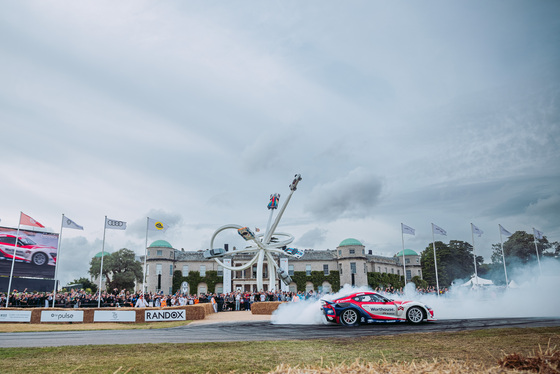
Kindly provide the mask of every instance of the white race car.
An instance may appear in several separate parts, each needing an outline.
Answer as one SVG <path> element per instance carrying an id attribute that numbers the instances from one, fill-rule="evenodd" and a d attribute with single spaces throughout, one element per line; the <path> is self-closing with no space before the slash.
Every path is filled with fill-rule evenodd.
<path id="1" fill-rule="evenodd" d="M 332 300 L 322 299 L 322 310 L 328 322 L 339 323 L 348 326 L 354 326 L 360 324 L 379 322 L 408 322 L 413 324 L 417 324 L 426 321 L 434 321 L 434 311 L 428 306 L 422 303 L 414 301 L 395 301 L 377 293 L 373 292 L 358 292 L 339 298 Z"/>

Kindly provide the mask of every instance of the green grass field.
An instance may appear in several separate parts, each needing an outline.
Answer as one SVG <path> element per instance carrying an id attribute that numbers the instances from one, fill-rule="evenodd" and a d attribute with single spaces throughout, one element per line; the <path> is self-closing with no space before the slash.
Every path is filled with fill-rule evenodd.
<path id="1" fill-rule="evenodd" d="M 560 327 L 530 328 L 496 329 L 448 333 L 424 333 L 389 336 L 324 340 L 174 344 L 155 344 L 84 346 L 44 348 L 10 348 L 0 349 L 1 373 L 151 373 L 265 373 L 273 370 L 279 365 L 310 365 L 324 367 L 328 365 L 349 364 L 358 360 L 362 362 L 427 362 L 453 360 L 460 362 L 475 362 L 486 367 L 496 366 L 497 360 L 505 354 L 516 352 L 526 354 L 543 347 L 560 345 Z M 126 331 L 114 331 L 119 334 L 126 334 Z"/>

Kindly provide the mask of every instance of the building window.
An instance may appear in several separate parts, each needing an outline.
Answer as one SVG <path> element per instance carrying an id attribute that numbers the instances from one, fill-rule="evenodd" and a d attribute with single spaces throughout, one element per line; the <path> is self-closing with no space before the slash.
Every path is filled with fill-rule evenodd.
<path id="1" fill-rule="evenodd" d="M 187 277 L 189 273 L 188 265 L 183 265 L 182 268 L 182 275 L 183 277 Z"/>
<path id="2" fill-rule="evenodd" d="M 162 264 L 156 264 L 156 275 L 161 275 L 162 273 Z"/>
<path id="3" fill-rule="evenodd" d="M 295 275 L 294 274 L 294 265 L 289 265 L 288 268 L 288 274 L 291 276 Z"/>
<path id="4" fill-rule="evenodd" d="M 397 269 L 397 275 L 400 276 L 400 269 Z"/>
<path id="5" fill-rule="evenodd" d="M 351 262 L 350 264 L 351 274 L 355 274 L 357 273 L 356 268 L 356 264 L 355 262 Z"/>
<path id="6" fill-rule="evenodd" d="M 312 265 L 308 264 L 306 266 L 306 275 L 309 276 L 311 275 L 311 266 Z"/>
<path id="7" fill-rule="evenodd" d="M 355 254 L 355 250 L 353 249 L 349 249 L 349 254 Z"/>
<path id="8" fill-rule="evenodd" d="M 382 267 L 378 266 L 378 273 L 381 273 L 381 268 Z"/>
<path id="9" fill-rule="evenodd" d="M 340 275 L 344 274 L 343 273 L 343 271 L 342 264 L 338 264 L 339 268 Z"/>
<path id="10" fill-rule="evenodd" d="M 205 265 L 201 265 L 200 268 L 200 276 L 202 276 L 202 277 L 206 276 L 206 267 Z"/>
<path id="11" fill-rule="evenodd" d="M 365 249 L 366 248 L 362 249 L 362 254 L 366 255 L 365 254 Z"/>
<path id="12" fill-rule="evenodd" d="M 338 252 L 339 256 L 343 255 L 342 254 L 342 252 L 340 249 Z"/>
<path id="13" fill-rule="evenodd" d="M 387 267 L 385 267 L 385 273 L 388 273 Z"/>
<path id="14" fill-rule="evenodd" d="M 406 279 L 409 280 L 410 280 L 412 276 L 411 275 L 411 270 L 406 270 Z"/>
<path id="15" fill-rule="evenodd" d="M 163 255 L 163 251 L 161 250 L 157 250 L 156 253 L 157 256 L 162 256 Z"/>
<path id="16" fill-rule="evenodd" d="M 173 264 L 169 265 L 169 271 L 170 269 L 169 274 L 171 277 L 173 274 L 173 265 L 171 265 Z"/>
<path id="17" fill-rule="evenodd" d="M 405 261 L 406 264 L 409 264 L 410 263 L 410 259 L 406 258 Z"/>
<path id="18" fill-rule="evenodd" d="M 391 273 L 394 274 L 394 268 L 391 268 Z"/>
<path id="19" fill-rule="evenodd" d="M 367 263 L 364 263 L 364 273 L 367 273 Z"/>
<path id="20" fill-rule="evenodd" d="M 323 267 L 324 275 L 328 276 L 329 275 L 329 271 L 328 264 L 324 264 Z"/>
<path id="21" fill-rule="evenodd" d="M 419 263 L 419 258 L 416 258 L 416 263 Z"/>
<path id="22" fill-rule="evenodd" d="M 217 276 L 218 276 L 222 277 L 223 275 L 223 268 L 222 266 L 218 266 L 217 269 Z"/>

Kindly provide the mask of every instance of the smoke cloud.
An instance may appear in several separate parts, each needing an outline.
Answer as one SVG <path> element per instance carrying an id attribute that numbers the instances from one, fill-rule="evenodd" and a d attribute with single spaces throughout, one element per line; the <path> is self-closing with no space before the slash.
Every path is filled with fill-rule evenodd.
<path id="1" fill-rule="evenodd" d="M 556 259 L 542 258 L 540 268 L 537 262 L 510 270 L 517 275 L 510 282 L 510 288 L 490 287 L 477 290 L 460 285 L 453 286 L 448 293 L 440 296 L 432 294 L 420 294 L 416 292 L 414 285 L 410 283 L 405 287 L 403 295 L 388 295 L 397 300 L 415 300 L 430 306 L 435 312 L 435 318 L 439 320 L 450 319 L 547 317 L 560 317 L 560 299 L 557 294 L 560 287 L 560 262 Z M 304 301 L 282 304 L 272 316 L 271 321 L 275 324 L 327 324 L 321 309 L 321 301 L 317 299 L 310 299 Z M 373 291 L 367 287 L 357 288 L 346 285 L 337 293 L 324 295 L 323 299 L 332 300 L 354 292 L 367 291 Z"/>

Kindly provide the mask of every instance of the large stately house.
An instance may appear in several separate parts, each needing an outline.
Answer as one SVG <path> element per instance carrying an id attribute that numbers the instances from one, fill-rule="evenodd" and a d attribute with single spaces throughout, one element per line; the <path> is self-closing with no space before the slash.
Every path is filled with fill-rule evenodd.
<path id="1" fill-rule="evenodd" d="M 422 274 L 419 254 L 409 248 L 397 253 L 392 257 L 374 255 L 371 250 L 367 251 L 360 241 L 350 238 L 342 241 L 335 250 L 320 250 L 306 249 L 302 258 L 289 257 L 287 265 L 288 274 L 293 277 L 298 275 L 310 277 L 305 283 L 305 289 L 302 289 L 302 281 L 284 285 L 279 281 L 276 289 L 288 291 L 308 291 L 312 289 L 316 292 L 333 292 L 332 276 L 338 274 L 334 282 L 341 286 L 347 284 L 360 287 L 368 285 L 368 274 L 376 273 L 402 276 L 405 268 L 407 281 L 416 276 L 422 278 Z M 147 262 L 145 292 L 157 292 L 172 293 L 178 291 L 173 288 L 173 275 L 177 276 L 177 270 L 186 280 L 190 272 L 198 272 L 197 284 L 182 283 L 184 292 L 194 294 L 206 293 L 210 291 L 221 293 L 225 290 L 257 292 L 256 269 L 257 265 L 242 271 L 231 271 L 226 278 L 225 273 L 230 271 L 222 268 L 214 259 L 204 258 L 203 251 L 191 251 L 177 250 L 166 240 L 156 240 L 147 248 Z M 232 266 L 244 264 L 250 257 L 244 258 L 239 254 L 232 257 Z M 264 291 L 268 291 L 268 267 L 266 261 L 263 265 Z M 213 291 L 205 281 L 204 277 L 211 272 L 214 276 Z M 316 276 L 311 282 L 312 273 L 326 276 L 318 285 Z M 231 279 L 231 284 L 224 286 L 223 279 Z M 275 256 L 278 265 L 282 256 Z"/>

